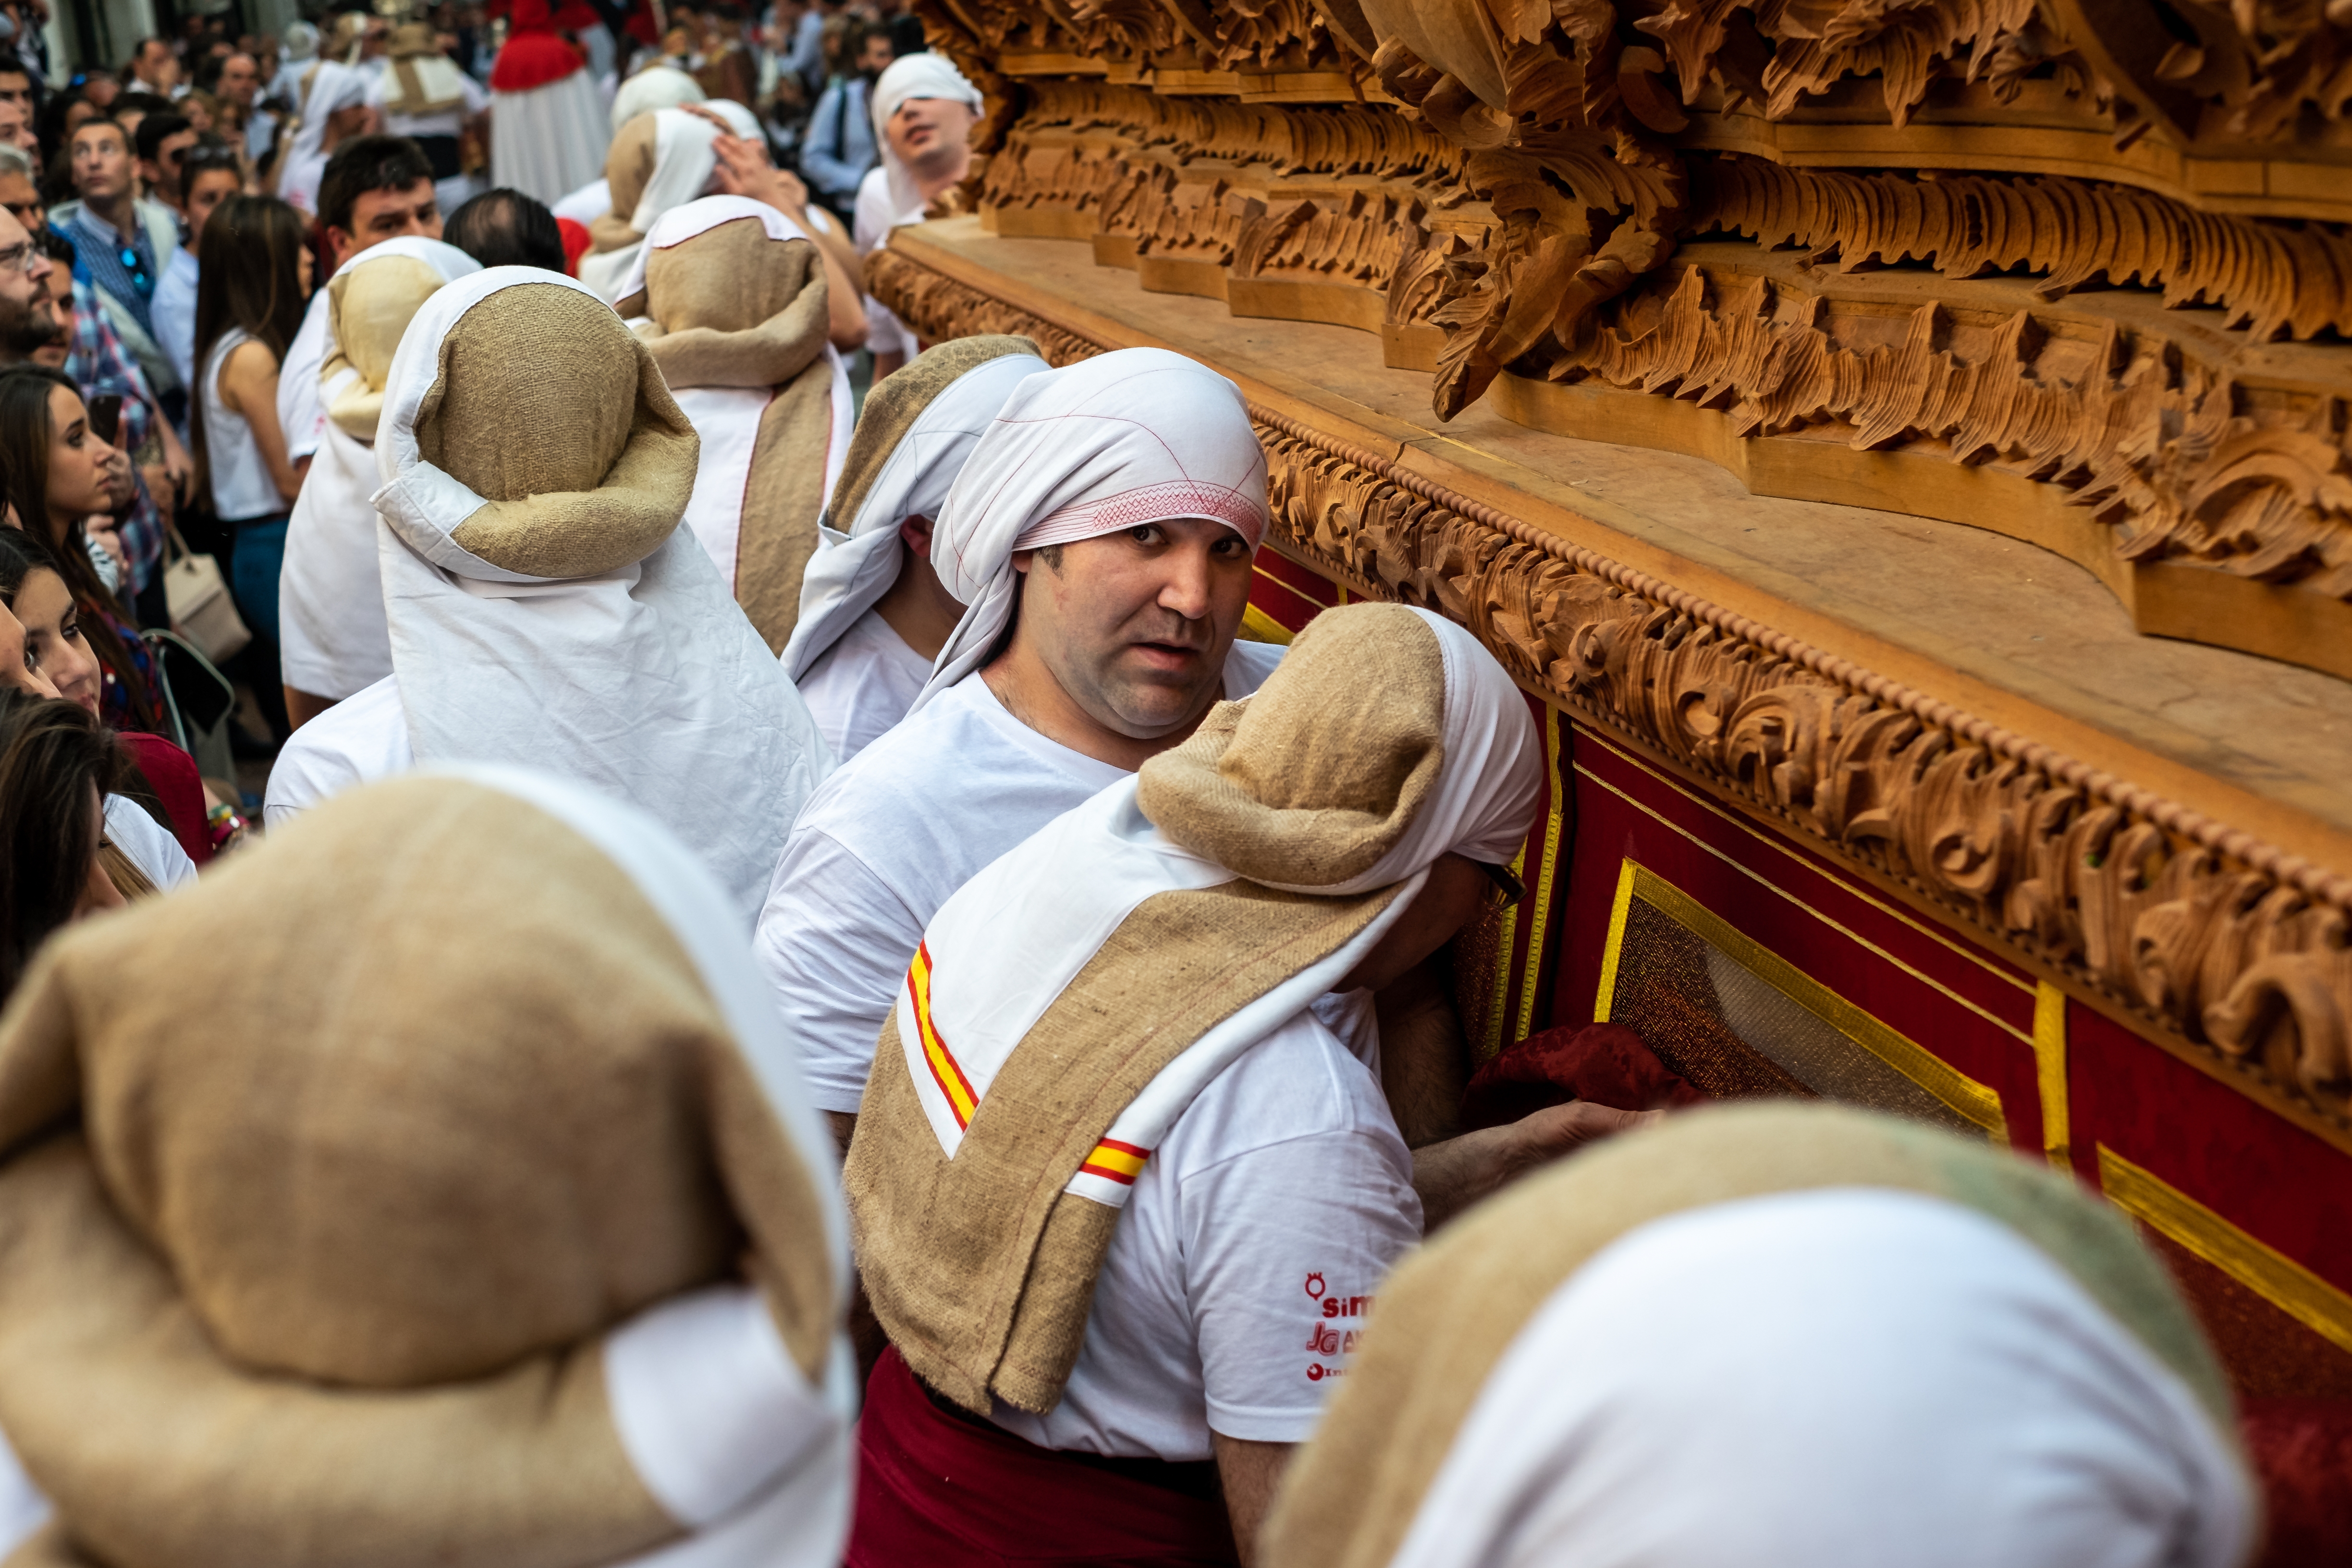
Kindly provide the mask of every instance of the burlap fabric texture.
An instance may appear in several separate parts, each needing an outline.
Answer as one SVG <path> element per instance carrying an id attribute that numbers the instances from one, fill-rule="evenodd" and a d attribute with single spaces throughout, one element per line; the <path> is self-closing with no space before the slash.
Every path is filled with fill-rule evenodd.
<path id="1" fill-rule="evenodd" d="M 456 66 L 440 54 L 432 25 L 414 21 L 393 28 L 386 47 L 397 94 L 384 106 L 393 113 L 415 117 L 445 113 L 461 107 L 465 100 Z"/>
<path id="2" fill-rule="evenodd" d="M 463 781 L 416 777 L 345 795 L 175 897 L 68 931 L 45 952 L 0 1018 L 0 1426 L 58 1512 L 59 1532 L 20 1561 L 64 1561 L 60 1539 L 110 1568 L 415 1568 L 415 1563 L 588 1568 L 681 1534 L 637 1478 L 604 1405 L 601 1336 L 635 1311 L 688 1289 L 746 1274 L 761 1285 L 785 1347 L 813 1382 L 829 1348 L 834 1287 L 819 1188 L 762 1094 L 687 952 L 630 879 L 572 827 L 506 794 Z M 222 963 L 217 932 L 241 931 L 268 963 Z"/>
<path id="3" fill-rule="evenodd" d="M 637 331 L 670 388 L 773 388 L 773 395 L 761 415 L 741 503 L 733 588 L 738 602 L 773 653 L 782 651 L 797 619 L 803 574 L 816 547 L 832 422 L 833 362 L 823 353 L 828 337 L 828 285 L 813 242 L 772 239 L 757 219 L 741 218 L 716 226 L 677 245 L 652 250 L 646 260 L 646 288 L 614 306 L 621 318 L 646 316 L 651 324 Z"/>
<path id="4" fill-rule="evenodd" d="M 380 423 L 388 371 L 403 333 L 423 302 L 444 285 L 445 279 L 430 264 L 413 257 L 394 256 L 344 268 L 328 284 L 333 350 L 322 368 L 321 381 L 332 380 L 345 365 L 357 372 L 360 379 L 334 398 L 328 416 L 347 436 L 373 443 Z"/>
<path id="5" fill-rule="evenodd" d="M 947 341 L 922 353 L 898 371 L 876 383 L 866 398 L 824 521 L 840 532 L 852 529 L 877 479 L 933 400 L 972 368 L 1013 354 L 1043 358 L 1043 351 L 1027 336 L 984 334 Z"/>
<path id="6" fill-rule="evenodd" d="M 674 532 L 692 494 L 699 443 L 647 349 L 595 298 L 568 287 L 524 285 L 499 289 L 466 312 L 441 342 L 436 377 L 421 405 L 414 426 L 419 454 L 488 501 L 451 532 L 456 543 L 494 565 L 537 578 L 563 579 L 600 575 L 645 558 Z M 616 342 L 636 360 L 635 378 L 612 375 Z"/>
<path id="7" fill-rule="evenodd" d="M 604 171 L 612 201 L 608 211 L 589 223 L 593 251 L 600 253 L 618 249 L 642 242 L 644 236 L 631 222 L 655 168 L 658 132 L 657 116 L 650 110 L 633 119 L 615 132 L 608 149 Z"/>
<path id="8" fill-rule="evenodd" d="M 1064 1190 L 1116 1119 L 1158 1075 L 1225 1017 L 1349 942 L 1398 896 L 1396 885 L 1344 898 L 1299 895 L 1238 879 L 1208 889 L 1160 892 L 1139 904 L 1026 1034 L 982 1098 L 952 1158 L 944 1155 L 917 1098 L 895 1008 L 882 1032 L 844 1177 L 862 1277 L 878 1320 L 918 1377 L 960 1405 L 985 1414 L 992 1397 L 1038 1414 L 1056 1406 L 1081 1345 L 1094 1287 L 1120 1211 Z M 1286 882 L 1322 881 L 1330 864 L 1360 858 L 1367 868 L 1403 836 L 1442 762 L 1444 667 L 1435 636 L 1410 610 L 1381 606 L 1311 624 L 1266 689 L 1244 703 L 1220 703 L 1191 740 L 1145 764 L 1139 803 L 1165 836 L 1212 859 L 1237 846 L 1265 877 Z M 1291 773 L 1270 765 L 1282 753 L 1297 760 Z"/>
<path id="9" fill-rule="evenodd" d="M 1275 1568 L 1381 1568 L 1392 1559 L 1490 1373 L 1517 1334 L 1558 1288 L 1609 1243 L 1656 1218 L 1736 1199 L 1826 1187 L 1880 1187 L 1929 1194 L 1968 1206 L 2002 1224 L 2042 1252 L 2188 1384 L 2226 1431 L 2233 1426 L 2226 1380 L 2168 1276 L 2121 1216 L 2049 1169 L 1909 1121 L 1841 1107 L 1774 1103 L 1691 1110 L 1642 1134 L 1611 1142 L 1526 1181 L 1454 1224 L 1387 1280 L 1361 1349 L 1313 1438 L 1289 1468 L 1264 1532 L 1262 1560 Z"/>

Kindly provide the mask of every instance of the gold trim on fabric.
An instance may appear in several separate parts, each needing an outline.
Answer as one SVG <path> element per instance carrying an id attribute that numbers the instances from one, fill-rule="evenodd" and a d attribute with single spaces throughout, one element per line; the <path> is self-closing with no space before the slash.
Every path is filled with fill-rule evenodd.
<path id="1" fill-rule="evenodd" d="M 2334 1286 L 2102 1143 L 2097 1150 L 2103 1194 L 2121 1210 L 2219 1269 L 2342 1349 L 2352 1352 L 2352 1296 Z"/>
<path id="2" fill-rule="evenodd" d="M 2070 1114 L 2066 999 L 2063 991 L 2045 981 L 2037 987 L 2033 1032 L 2044 1152 L 2052 1164 L 2062 1171 L 2071 1170 Z"/>
<path id="3" fill-rule="evenodd" d="M 1963 1074 L 1903 1034 L 1853 1005 L 1734 927 L 1680 889 L 1627 857 L 1623 862 L 1610 925 L 1595 1019 L 1605 1023 L 1613 994 L 1621 949 L 1632 901 L 1636 898 L 1724 953 L 1987 1132 L 1993 1143 L 2007 1145 L 2010 1136 L 1998 1091 Z"/>
<path id="4" fill-rule="evenodd" d="M 1877 957 L 2028 1046 L 2033 1043 L 2032 1035 L 1897 957 L 1694 834 L 1636 798 L 1578 764 L 1577 772 L 1744 875 L 1809 914 Z M 2032 992 L 2034 985 L 1999 970 L 1956 947 L 1945 937 L 1936 939 L 2025 991 Z M 1858 889 L 1832 878 L 1841 889 L 1863 898 Z M 1865 897 L 1864 900 L 1883 910 L 1885 907 Z M 1808 866 L 1819 874 L 1821 868 Z"/>
<path id="5" fill-rule="evenodd" d="M 1245 605 L 1239 635 L 1246 639 L 1263 643 L 1286 646 L 1291 642 L 1295 634 L 1284 626 L 1268 613 L 1253 603 Z"/>
<path id="6" fill-rule="evenodd" d="M 1572 787 L 1572 781 L 1561 779 L 1559 767 L 1564 734 L 1561 715 L 1547 704 L 1544 710 L 1544 732 L 1550 806 L 1547 816 L 1539 862 L 1534 877 L 1525 876 L 1526 846 L 1513 869 L 1521 875 L 1531 901 L 1526 961 L 1521 979 L 1520 1005 L 1512 1040 L 1523 1039 L 1532 1032 L 1536 1002 L 1539 990 L 1549 919 L 1555 891 L 1559 850 L 1564 836 L 1564 802 Z M 1508 953 L 1506 948 L 1501 963 L 1507 970 Z"/>

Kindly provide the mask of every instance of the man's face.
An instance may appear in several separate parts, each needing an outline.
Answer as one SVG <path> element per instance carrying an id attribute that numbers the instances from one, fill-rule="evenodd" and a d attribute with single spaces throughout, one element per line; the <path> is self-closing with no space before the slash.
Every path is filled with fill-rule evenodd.
<path id="1" fill-rule="evenodd" d="M 48 286 L 55 266 L 39 251 L 32 237 L 15 216 L 0 212 L 0 358 L 13 361 L 25 358 L 60 339 L 63 330 L 51 307 Z"/>
<path id="2" fill-rule="evenodd" d="M 19 104 L 0 100 L 0 144 L 13 146 L 25 153 L 37 173 L 40 167 L 37 136 L 32 130 L 28 112 Z"/>
<path id="3" fill-rule="evenodd" d="M 1014 566 L 1025 574 L 1015 637 L 1028 645 L 1069 696 L 1098 723 L 1130 739 L 1153 740 L 1193 721 L 1217 698 L 1227 653 L 1244 614 L 1252 574 L 1250 550 L 1244 539 L 1221 522 L 1178 518 L 1063 546 L 1057 566 L 1034 551 L 1015 554 Z"/>
<path id="4" fill-rule="evenodd" d="M 36 235 L 45 227 L 45 211 L 33 181 L 25 175 L 10 172 L 0 172 L 0 208 L 4 208 L 17 224 Z"/>
<path id="5" fill-rule="evenodd" d="M 0 104 L 14 104 L 28 116 L 31 111 L 31 87 L 29 75 L 20 71 L 0 71 Z"/>
<path id="6" fill-rule="evenodd" d="M 150 39 L 140 48 L 135 73 L 158 92 L 167 94 L 179 78 L 179 62 L 168 46 L 158 40 Z"/>
<path id="7" fill-rule="evenodd" d="M 142 174 L 156 196 L 174 206 L 182 205 L 183 163 L 186 152 L 195 144 L 199 135 L 194 130 L 189 129 L 164 138 L 158 143 L 155 159 L 141 161 Z"/>
<path id="8" fill-rule="evenodd" d="M 427 178 L 403 189 L 385 189 L 362 193 L 354 202 L 350 230 L 330 226 L 327 232 L 336 265 L 375 245 L 408 234 L 437 239 L 442 237 L 442 216 L 438 211 L 433 182 Z"/>
<path id="9" fill-rule="evenodd" d="M 869 79 L 877 77 L 892 63 L 895 56 L 889 37 L 885 34 L 869 34 L 862 46 L 856 64 L 858 70 Z"/>
<path id="10" fill-rule="evenodd" d="M 76 131 L 70 143 L 71 174 L 76 192 L 86 200 L 109 200 L 119 196 L 129 189 L 131 162 L 121 128 L 110 121 L 90 121 Z"/>
<path id="11" fill-rule="evenodd" d="M 239 178 L 234 169 L 199 169 L 189 185 L 186 196 L 186 216 L 192 235 L 201 237 L 205 225 L 220 204 L 241 189 Z M 0 186 L 0 196 L 5 196 L 5 186 Z"/>
<path id="12" fill-rule="evenodd" d="M 220 95 L 246 109 L 251 109 L 260 85 L 260 75 L 257 64 L 250 55 L 237 54 L 231 57 L 224 66 L 217 82 Z"/>
<path id="13" fill-rule="evenodd" d="M 894 153 L 908 164 L 920 167 L 927 163 L 937 163 L 959 155 L 967 147 L 974 116 L 967 104 L 953 99 L 909 99 L 900 105 L 885 126 L 885 133 Z"/>

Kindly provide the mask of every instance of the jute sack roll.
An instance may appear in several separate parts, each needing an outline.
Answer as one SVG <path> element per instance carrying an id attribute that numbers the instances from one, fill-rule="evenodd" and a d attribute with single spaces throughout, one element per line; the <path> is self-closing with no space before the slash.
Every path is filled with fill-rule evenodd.
<path id="1" fill-rule="evenodd" d="M 690 959 L 635 885 L 595 847 L 549 815 L 480 784 L 415 777 L 346 795 L 181 896 L 74 929 L 46 951 L 0 1019 L 0 1159 L 58 1129 L 84 1126 L 107 1198 L 131 1230 L 164 1259 L 208 1338 L 242 1367 L 357 1387 L 398 1388 L 489 1375 L 528 1355 L 567 1348 L 653 1301 L 733 1275 L 739 1251 L 755 1255 L 787 1348 L 813 1377 L 829 1340 L 831 1288 L 817 1189 L 758 1089 Z M 218 963 L 216 932 L 249 931 L 266 963 Z M 0 1429 L 16 1430 L 5 1408 L 11 1378 L 0 1368 Z"/>
<path id="2" fill-rule="evenodd" d="M 1213 1026 L 1297 972 L 1342 947 L 1390 903 L 1396 889 L 1345 900 L 1276 892 L 1237 880 L 1211 889 L 1157 894 L 1132 912 L 1029 1032 L 981 1101 L 952 1159 L 944 1156 L 915 1096 L 895 1008 L 884 1026 L 844 1175 L 860 1272 L 877 1319 L 918 1377 L 963 1407 L 984 1415 L 992 1397 L 1041 1415 L 1057 1405 L 1082 1342 L 1095 1283 L 1120 1211 L 1064 1190 L 1118 1117 L 1155 1078 Z"/>
<path id="3" fill-rule="evenodd" d="M 504 288 L 467 311 L 441 342 L 437 376 L 420 405 L 415 426 L 419 455 L 488 500 L 449 535 L 458 545 L 495 565 L 537 578 L 563 579 L 600 575 L 645 558 L 673 533 L 691 495 L 699 443 L 650 355 L 608 309 L 578 289 L 550 285 Z M 614 378 L 610 370 L 614 342 L 625 343 L 637 363 L 635 378 Z M 551 430 L 565 432 L 562 440 L 541 439 Z"/>
<path id="4" fill-rule="evenodd" d="M 877 381 L 866 397 L 824 521 L 838 531 L 850 532 L 876 479 L 932 401 L 968 372 L 989 362 L 1016 354 L 1042 358 L 1042 351 L 1026 336 L 985 334 L 950 340 L 925 351 L 899 370 Z"/>
<path id="5" fill-rule="evenodd" d="M 361 378 L 334 398 L 327 412 L 338 427 L 356 439 L 373 442 L 380 422 L 387 372 L 403 333 L 423 302 L 445 284 L 444 277 L 430 264 L 413 257 L 386 257 L 343 268 L 328 283 L 331 340 L 336 346 L 323 367 L 322 380 L 332 380 L 340 366 L 348 364 Z"/>
<path id="6" fill-rule="evenodd" d="M 2121 1216 L 2047 1168 L 1907 1121 L 1830 1105 L 1768 1103 L 1687 1111 L 1652 1131 L 1610 1142 L 1523 1182 L 1455 1222 L 1386 1281 L 1361 1348 L 1315 1435 L 1286 1472 L 1263 1535 L 1263 1560 L 1274 1568 L 1383 1568 L 1396 1553 L 1465 1421 L 1509 1343 L 1559 1286 L 1609 1243 L 1656 1218 L 1736 1199 L 1824 1187 L 1883 1187 L 1933 1195 L 1973 1209 L 2007 1226 L 2054 1262 L 2190 1388 L 2224 1431 L 2233 1424 L 2224 1377 L 2169 1278 Z"/>
<path id="7" fill-rule="evenodd" d="M 733 587 L 736 599 L 773 652 L 781 652 L 797 618 L 803 574 L 816 548 L 832 423 L 833 362 L 823 354 L 829 332 L 827 282 L 818 254 L 810 240 L 773 240 L 758 220 L 738 218 L 647 255 L 646 289 L 615 305 L 620 316 L 647 315 L 652 325 L 638 331 L 669 387 L 774 388 L 757 431 L 740 510 Z"/>

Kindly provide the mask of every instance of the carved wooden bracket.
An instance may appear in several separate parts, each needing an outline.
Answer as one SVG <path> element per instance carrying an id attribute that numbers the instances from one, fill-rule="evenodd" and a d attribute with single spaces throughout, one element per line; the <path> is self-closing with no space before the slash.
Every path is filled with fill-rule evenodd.
<path id="1" fill-rule="evenodd" d="M 1431 607 L 1472 628 L 1520 680 L 1579 719 L 1631 743 L 1829 855 L 1900 889 L 1954 925 L 2128 1012 L 2183 1056 L 2349 1148 L 2352 1142 L 2352 881 L 2030 741 L 1557 537 L 1267 407 L 1251 407 L 1268 453 L 1275 546 L 1358 591 Z M 873 291 L 928 339 L 1011 331 L 1029 335 L 1059 364 L 1110 347 L 884 249 L 868 262 Z"/>

